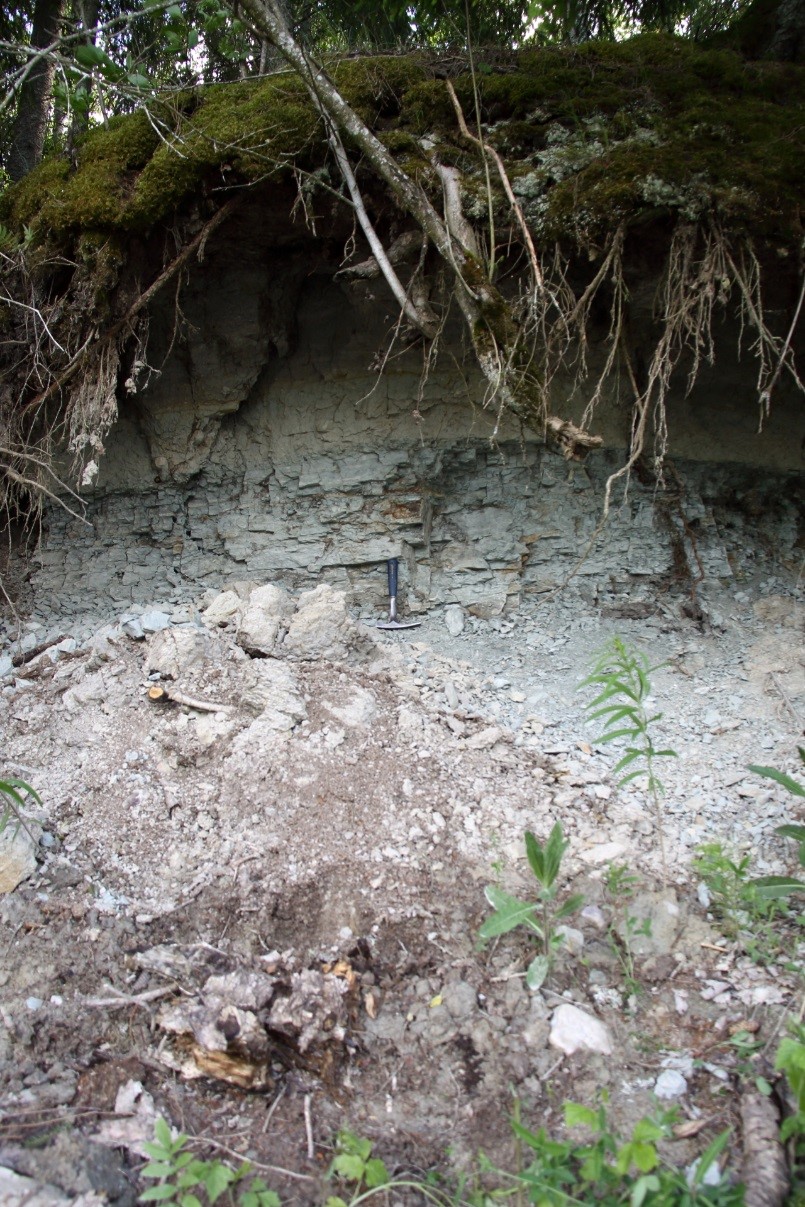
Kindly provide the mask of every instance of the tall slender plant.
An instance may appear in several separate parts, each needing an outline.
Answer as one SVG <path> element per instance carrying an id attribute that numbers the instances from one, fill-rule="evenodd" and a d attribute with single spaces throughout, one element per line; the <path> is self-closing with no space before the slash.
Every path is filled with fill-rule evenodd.
<path id="1" fill-rule="evenodd" d="M 590 674 L 580 683 L 580 688 L 592 686 L 600 689 L 597 695 L 586 707 L 591 719 L 603 721 L 603 729 L 597 741 L 602 744 L 622 740 L 626 743 L 625 751 L 614 768 L 614 773 L 622 776 L 618 781 L 619 788 L 643 777 L 657 825 L 663 871 L 667 879 L 667 867 L 661 802 L 666 790 L 656 771 L 657 759 L 678 756 L 673 749 L 658 749 L 654 742 L 654 726 L 662 719 L 663 713 L 652 713 L 648 703 L 651 693 L 651 674 L 663 664 L 651 665 L 645 654 L 624 642 L 621 638 L 613 637 L 597 658 Z"/>

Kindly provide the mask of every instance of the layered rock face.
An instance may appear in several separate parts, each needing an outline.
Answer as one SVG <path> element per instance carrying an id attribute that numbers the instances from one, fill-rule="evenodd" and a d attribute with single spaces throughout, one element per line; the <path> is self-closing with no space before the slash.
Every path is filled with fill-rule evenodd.
<path id="1" fill-rule="evenodd" d="M 233 231 L 190 277 L 177 312 L 168 298 L 152 316 L 147 369 L 112 433 L 88 505 L 89 528 L 56 509 L 48 517 L 34 579 L 38 593 L 57 593 L 63 610 L 85 611 L 99 601 L 120 603 L 177 602 L 237 580 L 283 583 L 296 590 L 326 580 L 346 590 L 353 605 L 366 610 L 384 606 L 386 558 L 401 557 L 402 604 L 414 612 L 454 602 L 481 616 L 495 616 L 567 580 L 589 593 L 634 592 L 637 585 L 745 577 L 770 562 L 796 562 L 801 402 L 783 395 L 758 436 L 753 371 L 729 358 L 703 373 L 692 396 L 675 401 L 669 458 L 662 485 L 638 472 L 615 489 L 610 518 L 601 525 L 605 480 L 623 464 L 629 426 L 628 395 L 613 389 L 591 425 L 605 436 L 605 448 L 576 465 L 547 450 L 536 433 L 518 430 L 489 407 L 458 330 L 449 328 L 426 366 L 421 348 L 393 352 L 378 373 L 397 314 L 376 282 L 342 286 L 332 280 L 333 265 L 321 264 L 261 233 L 253 225 Z M 604 329 L 593 357 L 607 346 Z"/>

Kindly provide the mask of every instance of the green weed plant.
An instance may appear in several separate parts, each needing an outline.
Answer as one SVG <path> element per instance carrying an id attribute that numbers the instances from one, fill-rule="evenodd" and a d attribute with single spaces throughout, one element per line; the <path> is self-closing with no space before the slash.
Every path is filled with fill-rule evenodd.
<path id="1" fill-rule="evenodd" d="M 189 1136 L 181 1133 L 174 1137 L 169 1126 L 163 1118 L 158 1118 L 155 1125 L 155 1138 L 153 1142 L 145 1143 L 144 1147 L 151 1160 L 141 1171 L 141 1177 L 156 1182 L 140 1195 L 139 1203 L 159 1203 L 164 1207 L 211 1207 L 220 1201 L 240 1207 L 280 1207 L 280 1197 L 257 1176 L 249 1178 L 250 1166 L 246 1161 L 236 1171 L 220 1160 L 207 1161 L 197 1158 L 189 1148 Z"/>
<path id="2" fill-rule="evenodd" d="M 646 655 L 616 636 L 604 648 L 597 658 L 591 672 L 579 686 L 599 688 L 598 694 L 586 707 L 591 720 L 603 721 L 603 729 L 597 740 L 600 745 L 620 740 L 626 743 L 624 752 L 613 769 L 620 787 L 643 778 L 658 828 L 663 869 L 667 869 L 661 803 L 666 790 L 656 771 L 657 760 L 678 757 L 674 750 L 655 746 L 654 735 L 656 725 L 664 715 L 650 711 L 651 674 L 664 664 L 652 665 Z"/>
<path id="3" fill-rule="evenodd" d="M 513 1125 L 518 1139 L 531 1151 L 531 1160 L 516 1179 L 527 1192 L 529 1202 L 540 1207 L 564 1207 L 593 1203 L 607 1207 L 645 1207 L 698 1207 L 705 1204 L 721 1207 L 738 1207 L 744 1202 L 743 1189 L 722 1179 L 715 1185 L 705 1185 L 706 1175 L 729 1144 L 731 1132 L 725 1131 L 715 1138 L 702 1155 L 689 1176 L 665 1163 L 658 1145 L 672 1138 L 677 1113 L 673 1109 L 639 1120 L 626 1140 L 615 1132 L 609 1122 L 604 1101 L 595 1109 L 575 1103 L 565 1103 L 564 1114 L 566 1128 L 583 1128 L 591 1134 L 587 1141 L 550 1139 L 543 1129 L 533 1133 L 516 1121 Z"/>
<path id="4" fill-rule="evenodd" d="M 759 895 L 768 899 L 786 897 L 792 894 L 805 892 L 805 881 L 792 876 L 769 876 L 754 879 L 752 883 Z M 748 769 L 759 775 L 769 778 L 783 786 L 792 795 L 799 798 L 805 798 L 805 787 L 786 774 L 776 769 L 758 765 L 750 765 Z M 787 823 L 775 828 L 775 833 L 783 837 L 790 838 L 798 843 L 798 863 L 805 868 L 805 825 L 794 823 Z M 805 748 L 797 747 L 801 762 L 805 765 Z"/>
<path id="5" fill-rule="evenodd" d="M 780 1140 L 790 1146 L 792 1185 L 790 1202 L 795 1203 L 805 1203 L 805 1025 L 801 1020 L 789 1022 L 789 1034 L 780 1041 L 775 1058 L 775 1069 L 784 1074 L 791 1093 L 793 1108 L 783 1121 L 780 1132 Z"/>
<path id="6" fill-rule="evenodd" d="M 751 878 L 751 859 L 749 855 L 734 855 L 720 841 L 700 845 L 691 865 L 707 887 L 710 897 L 710 907 L 723 934 L 729 939 L 739 942 L 748 955 L 758 964 L 768 964 L 777 960 L 787 944 L 783 926 L 794 919 L 780 892 L 772 893 L 763 890 L 763 878 Z"/>
<path id="7" fill-rule="evenodd" d="M 651 936 L 651 919 L 647 917 L 641 919 L 630 911 L 630 904 L 640 883 L 639 878 L 631 872 L 626 865 L 614 863 L 608 867 L 604 883 L 606 895 L 613 914 L 607 933 L 610 944 L 620 964 L 626 989 L 629 995 L 640 993 L 643 988 L 637 976 L 634 948 L 634 940 L 640 936 Z"/>
<path id="8" fill-rule="evenodd" d="M 557 924 L 574 914 L 583 903 L 583 897 L 577 894 L 560 901 L 557 880 L 564 854 L 569 844 L 564 837 L 561 824 L 556 822 L 546 842 L 542 845 L 530 830 L 525 832 L 525 849 L 530 868 L 540 887 L 536 901 L 525 902 L 508 894 L 497 884 L 486 885 L 485 894 L 494 912 L 479 929 L 479 937 L 483 943 L 523 926 L 535 937 L 542 949 L 530 963 L 526 973 L 526 982 L 530 989 L 536 990 L 543 984 L 551 969 L 557 949 L 563 942 L 561 932 L 557 933 Z"/>
<path id="9" fill-rule="evenodd" d="M 0 782 L 0 835 L 13 820 L 15 829 L 26 828 L 24 817 L 29 798 L 41 806 L 41 799 L 35 790 L 23 780 L 15 777 L 11 777 Z"/>

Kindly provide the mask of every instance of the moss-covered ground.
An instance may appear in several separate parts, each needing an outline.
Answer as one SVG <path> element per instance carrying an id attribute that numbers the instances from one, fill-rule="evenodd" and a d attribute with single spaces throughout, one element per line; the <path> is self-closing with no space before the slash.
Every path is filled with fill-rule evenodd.
<path id="1" fill-rule="evenodd" d="M 686 41 L 658 35 L 643 35 L 626 42 L 534 50 L 478 62 L 477 78 L 486 137 L 500 150 L 527 215 L 538 235 L 594 242 L 616 223 L 634 224 L 663 212 L 695 219 L 716 216 L 727 230 L 757 233 L 789 248 L 799 246 L 805 162 L 801 152 L 805 122 L 805 70 L 794 66 L 746 62 L 729 50 L 703 50 Z M 185 93 L 90 132 L 73 161 L 55 154 L 0 199 L 0 220 L 17 231 L 28 226 L 37 238 L 68 246 L 82 232 L 146 232 L 201 195 L 224 193 L 235 186 L 323 167 L 327 151 L 320 126 L 301 83 L 291 73 Z M 433 134 L 441 157 L 459 164 L 466 173 L 469 211 L 485 205 L 479 152 L 461 140 L 441 67 L 422 55 L 347 60 L 330 66 L 336 82 L 405 168 L 436 188 L 417 139 Z M 474 112 L 472 76 L 451 60 L 455 88 L 469 120 Z"/>

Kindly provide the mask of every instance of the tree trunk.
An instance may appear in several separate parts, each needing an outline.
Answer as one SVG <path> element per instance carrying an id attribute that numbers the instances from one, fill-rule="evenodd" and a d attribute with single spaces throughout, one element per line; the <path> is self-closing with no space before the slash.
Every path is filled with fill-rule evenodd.
<path id="1" fill-rule="evenodd" d="M 48 57 L 42 57 L 32 67 L 21 88 L 8 159 L 8 170 L 12 180 L 19 180 L 41 160 L 49 121 L 54 65 Z M 51 45 L 59 36 L 61 29 L 63 0 L 36 0 L 34 12 L 31 46 L 34 50 L 41 50 Z"/>
<path id="2" fill-rule="evenodd" d="M 77 139 L 87 130 L 89 123 L 89 109 L 92 86 L 91 79 L 88 78 L 81 83 L 80 89 L 84 103 L 77 106 L 73 114 L 69 134 L 70 150 L 74 145 Z M 99 18 L 100 0 L 82 0 L 77 6 L 80 23 L 85 33 L 84 41 L 88 45 L 95 45 L 97 34 L 96 26 Z"/>
<path id="3" fill-rule="evenodd" d="M 781 0 L 777 11 L 774 29 L 765 57 L 779 61 L 805 63 L 805 0 Z"/>

